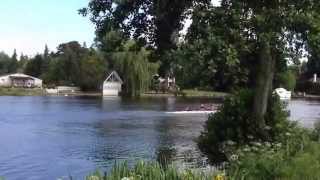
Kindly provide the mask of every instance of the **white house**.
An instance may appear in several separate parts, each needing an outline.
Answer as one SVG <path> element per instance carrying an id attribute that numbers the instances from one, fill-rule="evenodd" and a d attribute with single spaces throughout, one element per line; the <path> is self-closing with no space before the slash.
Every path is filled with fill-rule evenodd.
<path id="1" fill-rule="evenodd" d="M 31 76 L 19 73 L 15 73 L 17 74 L 9 74 L 0 76 L 0 87 L 11 87 L 28 88 L 42 88 L 42 80 Z"/>
<path id="2" fill-rule="evenodd" d="M 114 71 L 110 73 L 110 74 L 106 79 L 103 84 L 103 96 L 118 96 L 121 91 L 123 82 L 122 80 L 116 71 Z"/>

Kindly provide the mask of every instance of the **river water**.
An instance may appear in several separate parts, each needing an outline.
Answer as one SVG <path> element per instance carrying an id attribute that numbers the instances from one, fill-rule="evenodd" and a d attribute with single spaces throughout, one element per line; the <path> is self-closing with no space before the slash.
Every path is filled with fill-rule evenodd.
<path id="1" fill-rule="evenodd" d="M 189 107 L 198 108 L 200 104 L 219 103 L 216 99 L 194 99 L 154 98 L 135 100 L 116 98 L 52 97 L 0 97 L 0 175 L 10 180 L 49 180 L 70 175 L 80 180 L 87 174 L 97 169 L 107 170 L 116 162 L 126 161 L 133 163 L 139 160 L 149 160 L 153 161 L 165 156 L 170 158 L 174 161 L 182 162 L 186 164 L 200 166 L 206 161 L 196 146 L 195 140 L 199 135 L 208 115 L 173 115 L 166 112 Z M 314 121 L 320 118 L 320 101 L 313 101 L 295 100 L 290 102 L 288 107 L 291 111 L 291 119 L 299 120 L 303 126 L 312 127 Z"/>

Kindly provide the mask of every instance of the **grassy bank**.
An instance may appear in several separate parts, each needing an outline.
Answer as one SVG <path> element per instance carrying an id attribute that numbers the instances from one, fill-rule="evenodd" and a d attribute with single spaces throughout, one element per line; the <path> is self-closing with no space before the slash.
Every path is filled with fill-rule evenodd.
<path id="1" fill-rule="evenodd" d="M 217 98 L 223 98 L 230 94 L 222 92 L 209 91 L 195 90 L 193 90 L 189 89 L 191 90 L 183 90 L 176 94 L 172 93 L 164 93 L 148 92 L 141 95 L 143 97 L 170 97 L 174 96 L 191 97 L 200 97 Z"/>
<path id="2" fill-rule="evenodd" d="M 16 88 L 0 88 L 0 96 L 39 96 L 44 95 L 44 93 L 42 89 L 32 89 Z"/>
<path id="3" fill-rule="evenodd" d="M 226 97 L 228 94 L 229 93 L 219 92 L 211 91 L 195 90 L 182 90 L 181 93 L 182 96 L 189 97 L 213 97 L 220 98 L 218 97 L 222 98 Z"/>

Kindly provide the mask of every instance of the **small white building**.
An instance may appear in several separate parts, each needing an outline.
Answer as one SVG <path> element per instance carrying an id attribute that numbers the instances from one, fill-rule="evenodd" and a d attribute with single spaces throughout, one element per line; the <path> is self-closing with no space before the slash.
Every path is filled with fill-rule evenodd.
<path id="1" fill-rule="evenodd" d="M 26 88 L 42 88 L 42 80 L 28 75 L 19 73 L 14 73 L 16 74 L 12 74 L 4 75 L 0 76 L 0 87 L 9 87 Z"/>
<path id="2" fill-rule="evenodd" d="M 317 74 L 314 74 L 313 79 L 313 83 L 317 83 L 318 81 Z"/>
<path id="3" fill-rule="evenodd" d="M 121 91 L 123 82 L 122 80 L 116 71 L 114 71 L 110 73 L 110 74 L 106 79 L 103 84 L 103 96 L 118 96 Z"/>

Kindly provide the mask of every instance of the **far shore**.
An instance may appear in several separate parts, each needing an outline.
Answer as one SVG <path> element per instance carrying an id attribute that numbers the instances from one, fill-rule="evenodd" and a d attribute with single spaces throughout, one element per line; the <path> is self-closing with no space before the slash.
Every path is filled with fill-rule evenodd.
<path id="1" fill-rule="evenodd" d="M 68 93 L 50 94 L 46 93 L 44 89 L 36 88 L 32 89 L 24 88 L 6 88 L 2 87 L 1 89 L 0 87 L 0 96 L 79 96 L 98 97 L 102 96 L 102 93 L 98 91 L 79 91 L 72 93 Z M 229 93 L 221 92 L 210 91 L 196 90 L 183 90 L 180 92 L 175 94 L 173 93 L 164 93 L 152 91 L 141 94 L 142 99 L 143 98 L 149 98 L 156 97 L 154 98 L 173 97 L 197 98 L 211 98 L 224 99 L 229 95 L 231 95 Z M 300 95 L 295 94 L 291 97 L 294 99 L 301 99 L 320 100 L 320 95 L 312 95 L 310 94 Z"/>

